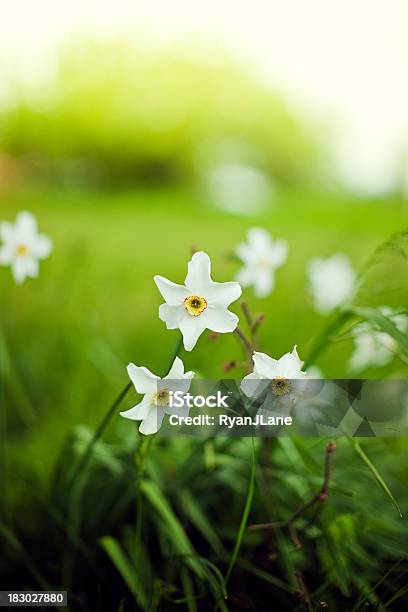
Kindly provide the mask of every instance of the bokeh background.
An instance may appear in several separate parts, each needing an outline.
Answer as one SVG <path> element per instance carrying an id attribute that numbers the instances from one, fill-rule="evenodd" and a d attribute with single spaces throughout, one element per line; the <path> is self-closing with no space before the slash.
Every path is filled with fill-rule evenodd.
<path id="1" fill-rule="evenodd" d="M 181 283 L 192 248 L 210 253 L 215 280 L 230 280 L 239 268 L 232 252 L 251 226 L 263 227 L 289 243 L 289 259 L 277 272 L 276 289 L 263 301 L 247 290 L 244 295 L 254 312 L 266 314 L 260 333 L 261 349 L 277 358 L 295 344 L 304 359 L 331 318 L 316 314 L 306 279 L 306 264 L 313 257 L 345 253 L 362 276 L 364 289 L 357 298 L 359 305 L 406 307 L 408 300 L 405 236 L 375 251 L 408 224 L 408 111 L 406 2 L 342 2 L 208 2 L 200 6 L 185 1 L 56 3 L 19 1 L 3 5 L 0 30 L 0 219 L 12 221 L 19 210 L 31 210 L 55 245 L 51 257 L 41 265 L 40 277 L 17 287 L 7 269 L 0 270 L 2 420 L 0 558 L 1 588 L 65 587 L 72 593 L 72 609 L 212 609 L 216 590 L 183 555 L 192 555 L 184 535 L 198 553 L 225 575 L 247 493 L 251 451 L 249 441 L 209 442 L 204 447 L 182 440 L 161 443 L 148 461 L 145 495 L 136 492 L 131 469 L 139 438 L 133 423 L 113 418 L 74 494 L 67 483 L 77 460 L 118 392 L 127 382 L 125 366 L 130 360 L 163 375 L 178 333 L 166 332 L 156 313 L 161 299 L 151 278 L 157 273 Z M 295 552 L 284 534 L 264 541 L 260 535 L 245 541 L 228 602 L 231 610 L 269 610 L 271 598 L 280 610 L 308 606 L 296 597 L 298 571 L 304 572 L 315 610 L 326 599 L 334 609 L 357 609 L 366 604 L 393 609 L 404 600 L 406 526 L 355 449 L 343 440 L 336 457 L 333 493 L 322 520 L 308 529 L 304 550 Z M 325 440 L 282 441 L 263 454 L 273 482 L 265 484 L 261 466 L 252 519 L 266 520 L 269 485 L 274 488 L 273 514 L 285 519 L 321 481 Z M 366 441 L 367 452 L 403 507 L 407 505 L 406 441 Z M 204 334 L 192 354 L 183 354 L 187 367 L 210 379 L 225 376 L 223 364 L 239 355 L 239 346 L 231 335 L 212 340 Z M 315 363 L 327 377 L 347 378 L 352 342 L 346 334 L 320 352 Z M 397 358 L 383 368 L 364 371 L 361 376 L 407 378 L 407 363 Z M 124 403 L 130 407 L 137 397 L 133 391 Z M 141 527 L 143 503 L 147 524 Z"/>

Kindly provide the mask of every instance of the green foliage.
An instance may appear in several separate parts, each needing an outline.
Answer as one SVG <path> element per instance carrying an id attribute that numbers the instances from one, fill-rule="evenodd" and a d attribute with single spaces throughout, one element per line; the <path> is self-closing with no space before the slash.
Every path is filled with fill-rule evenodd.
<path id="1" fill-rule="evenodd" d="M 247 71 L 231 60 L 219 49 L 205 54 L 189 49 L 152 49 L 142 44 L 113 41 L 109 44 L 84 43 L 65 51 L 60 60 L 56 76 L 51 83 L 34 92 L 19 87 L 14 104 L 3 113 L 0 129 L 0 136 L 6 151 L 32 161 L 32 171 L 59 179 L 62 184 L 93 186 L 133 184 L 137 181 L 156 182 L 188 182 L 200 171 L 215 163 L 251 163 L 270 173 L 280 183 L 303 183 L 317 177 L 321 169 L 320 145 L 311 126 L 276 93 L 263 86 Z"/>
<path id="2" fill-rule="evenodd" d="M 177 610 L 254 610 L 303 608 L 297 597 L 300 571 L 314 606 L 325 600 L 330 610 L 401 609 L 406 601 L 406 546 L 408 527 L 389 502 L 397 503 L 406 517 L 406 439 L 367 439 L 358 448 L 341 439 L 334 455 L 328 499 L 298 518 L 296 526 L 301 548 L 296 547 L 287 528 L 258 533 L 245 528 L 247 524 L 286 520 L 322 487 L 325 440 L 280 438 L 269 445 L 247 439 L 158 439 L 145 457 L 135 425 L 112 416 L 104 430 L 97 428 L 127 381 L 124 365 L 132 360 L 162 374 L 176 343 L 176 333 L 166 332 L 156 313 L 160 300 L 151 278 L 157 272 L 181 282 L 192 243 L 210 252 L 216 280 L 230 280 L 237 266 L 228 256 L 249 227 L 248 221 L 208 210 L 197 197 L 179 191 L 84 198 L 51 193 L 21 194 L 1 203 L 4 218 L 12 218 L 17 210 L 28 207 L 37 214 L 42 229 L 53 236 L 55 248 L 51 258 L 43 263 L 40 278 L 21 287 L 13 286 L 8 270 L 1 269 L 2 318 L 0 370 L 4 400 L 1 405 L 4 490 L 0 528 L 0 572 L 7 587 L 66 587 L 72 595 L 72 610 L 108 609 Z M 297 343 L 301 357 L 308 355 L 329 376 L 347 377 L 351 327 L 362 319 L 393 335 L 403 355 L 406 343 L 385 317 L 378 317 L 376 305 L 406 306 L 402 249 L 379 249 L 375 265 L 384 267 L 390 256 L 400 273 L 384 280 L 380 295 L 374 269 L 362 266 L 374 248 L 402 225 L 401 207 L 398 201 L 363 203 L 321 199 L 314 195 L 288 193 L 268 212 L 250 221 L 289 241 L 291 258 L 277 274 L 277 288 L 270 298 L 259 302 L 248 291 L 246 297 L 254 311 L 264 310 L 266 317 L 260 332 L 261 348 L 277 357 Z M 307 259 L 345 250 L 357 268 L 364 268 L 356 301 L 328 322 L 314 312 L 303 274 Z M 216 378 L 223 375 L 222 364 L 232 357 L 240 358 L 240 347 L 230 335 L 213 341 L 203 335 L 193 353 L 182 355 L 187 367 Z M 396 357 L 388 367 L 364 372 L 363 376 L 406 377 L 406 363 Z M 135 405 L 137 397 L 132 388 L 122 403 L 123 408 Z M 399 296 L 384 288 L 393 282 Z"/>

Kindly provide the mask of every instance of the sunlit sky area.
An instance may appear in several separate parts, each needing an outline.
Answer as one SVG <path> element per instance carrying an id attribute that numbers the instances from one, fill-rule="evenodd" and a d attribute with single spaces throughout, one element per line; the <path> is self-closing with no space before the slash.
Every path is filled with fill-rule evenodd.
<path id="1" fill-rule="evenodd" d="M 408 3 L 404 0 L 209 0 L 200 3 L 189 0 L 150 0 L 146 2 L 134 0 L 0 0 L 0 67 L 18 78 L 34 81 L 53 71 L 57 48 L 81 34 L 108 36 L 149 34 L 160 44 L 187 38 L 196 42 L 213 40 L 231 50 L 248 64 L 265 80 L 281 90 L 318 120 L 329 121 L 333 130 L 333 148 L 339 175 L 351 188 L 371 193 L 380 192 L 395 184 L 401 174 L 402 160 L 408 148 L 408 39 L 407 35 Z"/>

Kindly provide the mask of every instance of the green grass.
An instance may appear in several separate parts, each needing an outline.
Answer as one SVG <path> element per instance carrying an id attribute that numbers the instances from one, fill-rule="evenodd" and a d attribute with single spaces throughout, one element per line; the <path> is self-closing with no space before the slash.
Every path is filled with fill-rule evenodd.
<path id="1" fill-rule="evenodd" d="M 93 194 L 36 191 L 2 197 L 1 218 L 11 220 L 21 208 L 35 212 L 42 230 L 54 239 L 54 252 L 41 266 L 40 278 L 16 287 L 8 269 L 0 269 L 2 362 L 1 369 L 7 412 L 7 513 L 13 512 L 35 540 L 38 527 L 38 500 L 31 516 L 26 499 L 46 499 L 51 484 L 71 469 L 76 456 L 89 440 L 87 431 L 76 432 L 71 447 L 65 442 L 79 423 L 94 429 L 127 381 L 126 366 L 130 360 L 160 374 L 166 367 L 178 334 L 167 330 L 156 314 L 161 300 L 152 277 L 158 273 L 176 282 L 183 282 L 192 246 L 206 251 L 211 255 L 214 280 L 231 280 L 239 265 L 231 256 L 235 245 L 244 239 L 248 227 L 261 226 L 289 242 L 289 259 L 277 273 L 277 288 L 266 300 L 256 300 L 250 290 L 244 293 L 253 311 L 266 314 L 260 335 L 261 348 L 276 358 L 297 344 L 300 357 L 306 357 L 328 320 L 316 314 L 306 286 L 305 268 L 309 258 L 340 252 L 348 254 L 357 270 L 362 268 L 377 247 L 407 223 L 401 200 L 353 201 L 338 195 L 283 193 L 263 215 L 245 218 L 228 215 L 212 208 L 196 193 L 169 191 Z M 200 548 L 208 536 L 210 549 L 222 541 L 223 552 L 207 554 L 207 562 L 223 563 L 224 576 L 230 562 L 248 486 L 250 448 L 245 440 L 217 443 L 198 456 L 191 441 L 176 440 L 154 448 L 155 462 L 148 463 L 148 476 L 156 485 L 146 485 L 144 504 L 150 503 L 154 488 L 160 487 L 163 497 L 161 506 L 149 506 L 149 552 L 155 538 L 165 560 L 168 534 L 155 535 L 165 517 L 170 535 L 180 543 L 175 554 Z M 346 532 L 353 543 L 356 559 L 343 561 L 355 570 L 367 555 L 366 548 L 359 558 L 358 529 L 367 530 L 364 520 L 372 499 L 384 510 L 385 523 L 371 527 L 384 532 L 379 544 L 366 532 L 365 545 L 379 548 L 378 568 L 368 568 L 360 589 L 368 590 L 379 579 L 380 559 L 396 559 L 401 548 L 397 543 L 398 523 L 380 489 L 367 493 L 371 475 L 345 443 L 342 453 L 342 464 L 335 478 L 334 500 L 322 523 L 307 535 L 307 549 L 317 539 L 321 563 L 329 565 Z M 320 442 L 310 440 L 297 447 L 295 442 L 284 440 L 278 443 L 273 465 L 283 483 L 276 486 L 278 513 L 287 518 L 320 477 L 322 458 Z M 123 511 L 111 509 L 110 491 L 133 497 L 123 459 L 137 435 L 132 423 L 114 417 L 96 451 L 89 468 L 96 496 L 106 486 L 106 508 L 123 521 Z M 260 536 L 242 540 L 240 552 L 230 581 L 234 590 L 234 572 L 248 572 L 264 585 L 290 582 L 293 567 L 309 568 L 302 552 L 286 555 L 287 541 L 280 542 L 279 569 L 270 574 L 268 568 L 253 557 Z M 224 376 L 223 362 L 240 357 L 240 348 L 232 334 L 211 341 L 204 333 L 193 353 L 181 353 L 187 367 L 210 379 Z M 369 456 L 404 509 L 401 459 L 406 451 L 405 441 L 372 441 Z M 72 521 L 71 548 L 75 549 L 77 537 L 95 553 L 95 535 L 111 537 L 101 497 L 101 516 L 97 519 L 87 484 L 79 505 L 82 514 Z M 348 377 L 346 366 L 352 344 L 348 341 L 329 345 L 316 362 L 328 377 Z M 120 522 L 111 525 L 116 537 L 122 541 L 125 552 L 111 538 L 103 541 L 112 559 L 120 557 L 120 571 L 128 584 L 132 579 L 128 563 L 134 553 Z M 182 581 L 190 610 L 201 592 L 197 567 L 203 572 L 204 562 L 193 558 L 182 566 Z M 328 580 L 345 595 L 358 589 L 349 569 L 340 565 L 333 576 L 327 569 Z M 265 504 L 258 476 L 252 520 L 265 521 Z M 365 372 L 366 376 L 390 375 L 407 377 L 407 367 L 396 360 L 387 369 Z M 142 596 L 144 602 L 163 598 L 163 577 Z M 136 393 L 131 389 L 123 406 L 136 404 Z M 66 576 L 73 572 L 73 559 L 67 552 Z M 181 533 L 187 524 L 194 545 Z M 228 495 L 236 496 L 227 518 Z M 344 518 L 338 524 L 327 517 L 338 514 Z M 213 594 L 217 591 L 213 578 L 207 580 Z M 184 508 L 193 495 L 198 505 Z M 54 520 L 66 520 L 54 511 Z M 183 465 L 191 452 L 191 464 Z M 59 472 L 53 471 L 59 456 Z M 166 581 L 176 580 L 170 571 Z M 239 369 L 228 376 L 241 376 Z M 209 530 L 214 521 L 219 529 Z M 138 573 L 134 581 L 145 580 Z"/>
<path id="2" fill-rule="evenodd" d="M 11 396 L 18 399 L 10 418 L 11 435 L 16 445 L 18 458 L 43 474 L 47 473 L 51 463 L 43 459 L 55 457 L 69 429 L 80 422 L 94 426 L 126 381 L 125 365 L 130 361 L 146 365 L 159 374 L 165 368 L 178 332 L 167 331 L 156 314 L 161 298 L 153 281 L 154 274 L 161 274 L 177 282 L 183 282 L 192 245 L 206 251 L 212 258 L 214 279 L 231 280 L 239 265 L 230 258 L 236 243 L 244 239 L 248 228 L 254 225 L 266 227 L 275 236 L 287 239 L 290 249 L 288 261 L 277 273 L 277 289 L 266 300 L 256 300 L 249 289 L 244 293 L 254 310 L 265 312 L 266 319 L 260 334 L 263 350 L 278 357 L 297 343 L 300 356 L 305 356 L 313 338 L 326 322 L 314 312 L 306 286 L 305 265 L 311 257 L 340 251 L 348 254 L 357 269 L 363 265 L 378 244 L 403 227 L 402 205 L 400 201 L 350 202 L 345 199 L 293 193 L 283 197 L 265 214 L 249 219 L 231 216 L 210 208 L 193 193 L 154 192 L 99 195 L 70 195 L 56 192 L 19 194 L 1 202 L 2 218 L 12 219 L 19 209 L 29 209 L 37 215 L 41 229 L 54 239 L 54 251 L 50 259 L 42 264 L 40 279 L 28 280 L 22 287 L 14 285 L 9 270 L 1 268 L 2 321 L 12 369 Z M 230 335 L 211 343 L 203 336 L 194 352 L 184 355 L 187 367 L 214 378 L 221 377 L 223 363 L 239 355 L 239 347 Z M 322 359 L 321 364 L 327 376 L 345 376 L 345 358 L 350 347 L 342 344 Z M 124 428 L 128 423 L 114 422 L 113 428 Z M 131 393 L 127 402 L 130 406 L 136 397 Z"/>

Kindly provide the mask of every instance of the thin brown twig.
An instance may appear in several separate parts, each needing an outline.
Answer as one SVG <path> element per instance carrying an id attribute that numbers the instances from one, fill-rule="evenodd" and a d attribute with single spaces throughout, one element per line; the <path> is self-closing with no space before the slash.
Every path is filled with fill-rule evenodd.
<path id="1" fill-rule="evenodd" d="M 308 612 L 313 612 L 313 607 L 310 596 L 308 591 L 304 580 L 303 575 L 299 570 L 296 574 L 299 589 L 298 590 L 298 596 L 303 602 Z"/>
<path id="2" fill-rule="evenodd" d="M 239 327 L 237 327 L 234 332 L 237 335 L 243 346 L 245 351 L 249 358 L 252 354 L 252 346 L 250 342 L 242 331 Z"/>
<path id="3" fill-rule="evenodd" d="M 296 528 L 292 522 L 288 527 L 290 537 L 295 549 L 301 549 L 303 546 L 298 536 L 298 533 Z"/>
<path id="4" fill-rule="evenodd" d="M 300 543 L 297 538 L 297 532 L 292 530 L 295 521 L 309 509 L 317 503 L 326 501 L 328 495 L 332 472 L 332 456 L 336 448 L 336 444 L 333 442 L 329 442 L 326 446 L 324 477 L 322 486 L 318 492 L 308 501 L 300 505 L 298 509 L 294 512 L 290 518 L 285 521 L 249 525 L 248 529 L 255 530 L 262 530 L 284 528 L 288 528 L 293 542 L 293 534 L 295 534 L 295 542 Z"/>
<path id="5" fill-rule="evenodd" d="M 264 319 L 265 318 L 263 312 L 256 317 L 251 328 L 251 335 L 253 339 L 254 344 L 256 344 L 258 330 Z"/>
<path id="6" fill-rule="evenodd" d="M 250 330 L 252 334 L 252 330 L 254 323 L 249 307 L 246 301 L 241 301 L 241 308 L 243 312 Z"/>

